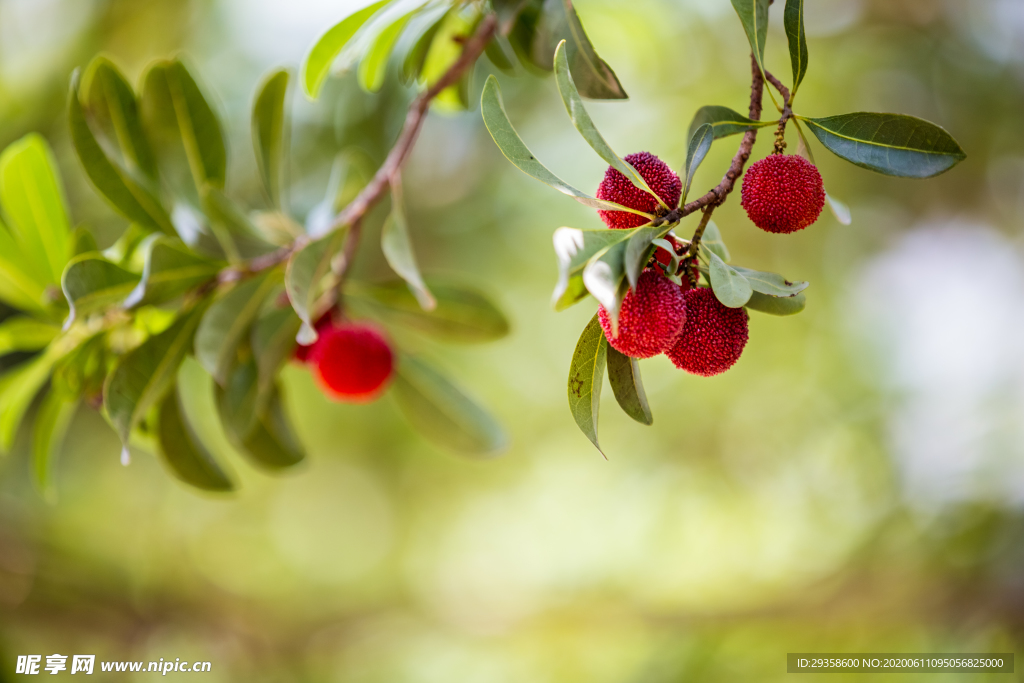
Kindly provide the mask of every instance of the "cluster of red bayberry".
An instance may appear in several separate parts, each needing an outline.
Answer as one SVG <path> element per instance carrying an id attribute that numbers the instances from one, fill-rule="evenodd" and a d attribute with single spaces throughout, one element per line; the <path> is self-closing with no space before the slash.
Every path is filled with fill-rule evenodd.
<path id="1" fill-rule="evenodd" d="M 312 345 L 297 345 L 294 354 L 295 359 L 308 365 L 325 394 L 334 400 L 351 403 L 366 403 L 374 400 L 382 394 L 393 376 L 394 368 L 394 352 L 384 333 L 374 326 L 364 323 L 336 322 L 331 313 L 321 318 L 315 325 L 319 337 Z"/>
<path id="2" fill-rule="evenodd" d="M 744 308 L 729 308 L 720 303 L 710 288 L 692 285 L 688 274 L 679 286 L 663 275 L 660 268 L 650 267 L 641 274 L 635 288 L 626 294 L 620 308 L 617 330 L 613 333 L 610 317 L 603 306 L 598 311 L 600 324 L 610 345 L 621 353 L 636 358 L 648 358 L 664 352 L 676 367 L 696 375 L 713 376 L 728 370 L 739 358 L 748 340 L 748 317 Z M 773 233 L 790 233 L 803 229 L 818 219 L 824 205 L 825 195 L 821 177 L 815 166 L 800 156 L 773 154 L 751 166 L 744 180 L 741 204 L 758 227 Z M 668 207 L 676 207 L 681 199 L 682 184 L 680 178 L 659 158 L 646 151 L 624 157 Z M 623 174 L 609 166 L 596 194 L 597 198 L 648 213 L 656 213 L 660 205 L 655 197 L 633 185 Z M 627 212 L 601 210 L 599 216 L 611 229 L 633 229 L 647 222 L 644 216 Z M 658 251 L 658 261 L 664 265 L 669 261 Z"/>

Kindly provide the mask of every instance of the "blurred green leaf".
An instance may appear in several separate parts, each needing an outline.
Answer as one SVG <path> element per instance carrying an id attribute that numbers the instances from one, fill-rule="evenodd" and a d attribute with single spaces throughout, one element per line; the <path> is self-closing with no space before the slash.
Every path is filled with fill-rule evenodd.
<path id="1" fill-rule="evenodd" d="M 483 16 L 478 5 L 466 3 L 452 6 L 453 10 L 445 16 L 428 50 L 420 76 L 424 84 L 429 88 L 434 86 L 450 69 L 462 55 L 462 44 L 467 36 L 473 35 Z M 458 82 L 445 88 L 432 102 L 432 108 L 452 112 L 469 110 L 469 86 L 475 69 L 471 68 L 466 70 Z"/>
<path id="2" fill-rule="evenodd" d="M 380 0 L 345 18 L 322 35 L 317 41 L 303 62 L 301 70 L 301 79 L 307 94 L 311 99 L 316 99 L 333 62 L 360 28 L 379 10 L 393 0 Z"/>
<path id="3" fill-rule="evenodd" d="M 799 118 L 800 122 L 805 122 L 820 142 L 836 155 L 854 164 L 886 175 L 916 178 L 932 177 L 949 169 L 964 159 L 966 155 L 960 146 L 944 129 L 930 122 L 907 115 L 859 112 L 823 118 Z"/>
<path id="4" fill-rule="evenodd" d="M 624 176 L 636 187 L 653 196 L 663 208 L 668 210 L 676 207 L 670 207 L 653 191 L 635 168 L 616 154 L 601 135 L 586 109 L 570 73 L 566 44 L 564 40 L 559 43 L 554 56 L 554 70 L 559 93 L 574 126 L 589 145 L 605 162 Z"/>
<path id="5" fill-rule="evenodd" d="M 412 45 L 407 52 L 403 61 L 402 72 L 402 79 L 404 83 L 408 84 L 420 78 L 430 49 L 440 28 L 445 21 L 449 13 L 454 10 L 446 4 L 442 3 L 432 7 L 424 8 L 412 21 L 407 35 L 412 35 Z"/>
<path id="6" fill-rule="evenodd" d="M 101 55 L 94 58 L 87 68 L 82 79 L 81 94 L 85 106 L 95 122 L 106 130 L 110 130 L 122 154 L 127 168 L 146 177 L 153 182 L 157 181 L 158 175 L 156 159 L 143 130 L 136 93 L 115 65 L 105 56 Z"/>
<path id="7" fill-rule="evenodd" d="M 792 66 L 793 76 L 791 91 L 791 101 L 806 73 L 808 64 L 808 50 L 805 32 L 804 19 L 804 0 L 787 0 L 784 12 L 784 25 L 788 40 Z"/>
<path id="8" fill-rule="evenodd" d="M 755 56 L 757 62 L 763 73 L 763 63 L 765 47 L 767 38 L 769 7 L 771 0 L 732 0 L 733 6 L 739 17 L 752 51 Z"/>
<path id="9" fill-rule="evenodd" d="M 499 31 L 506 35 L 510 32 L 513 25 L 527 5 L 530 0 L 492 0 L 492 4 L 499 21 Z"/>
<path id="10" fill-rule="evenodd" d="M 44 299 L 46 284 L 23 270 L 23 266 L 29 265 L 23 257 L 19 246 L 4 224 L 0 221 L 0 300 L 20 310 L 38 312 L 45 310 Z"/>
<path id="11" fill-rule="evenodd" d="M 597 253 L 629 237 L 630 232 L 619 230 L 581 230 L 573 228 L 563 227 L 556 230 L 553 235 L 554 250 L 558 260 L 559 278 L 552 296 L 552 303 L 556 310 L 563 310 L 585 296 L 586 290 L 582 283 L 582 271 L 591 258 Z"/>
<path id="12" fill-rule="evenodd" d="M 367 300 L 390 321 L 407 326 L 429 335 L 446 341 L 460 343 L 483 343 L 497 340 L 507 335 L 510 326 L 503 313 L 487 298 L 476 290 L 446 283 L 430 281 L 430 288 L 433 292 L 437 303 L 436 307 L 429 311 L 424 310 L 402 282 L 394 282 L 380 285 L 352 282 L 346 286 L 346 296 Z"/>
<path id="13" fill-rule="evenodd" d="M 377 93 L 383 85 L 390 56 L 401 33 L 417 10 L 415 9 L 402 15 L 379 31 L 373 41 L 371 46 L 361 59 L 358 72 L 358 78 L 361 86 L 369 92 Z"/>
<path id="14" fill-rule="evenodd" d="M 273 309 L 259 317 L 253 325 L 250 340 L 250 344 L 257 363 L 261 390 L 266 391 L 276 380 L 279 369 L 292 355 L 296 345 L 295 338 L 302 323 L 291 307 Z"/>
<path id="15" fill-rule="evenodd" d="M 109 355 L 105 344 L 107 335 L 98 333 L 84 339 L 73 349 L 55 363 L 53 371 L 52 382 L 53 388 L 67 395 L 78 396 L 90 399 L 101 395 L 106 374 Z"/>
<path id="16" fill-rule="evenodd" d="M 742 267 L 735 266 L 736 270 L 748 281 L 754 291 L 773 296 L 779 296 L 783 297 L 795 295 L 810 286 L 808 282 L 790 282 L 780 275 L 775 273 L 758 271 Z"/>
<path id="17" fill-rule="evenodd" d="M 305 451 L 293 431 L 285 412 L 279 386 L 275 388 L 264 411 L 259 415 L 251 432 L 240 446 L 241 450 L 259 465 L 271 470 L 278 470 L 294 466 L 305 459 Z"/>
<path id="18" fill-rule="evenodd" d="M 0 377 L 0 453 L 8 453 L 12 446 L 25 413 L 49 376 L 58 355 L 55 350 L 49 350 L 9 370 Z"/>
<path id="19" fill-rule="evenodd" d="M 648 426 L 653 424 L 653 417 L 642 382 L 638 360 L 627 356 L 618 351 L 610 345 L 607 345 L 607 367 L 609 379 L 615 398 L 624 412 L 637 422 Z"/>
<path id="20" fill-rule="evenodd" d="M 600 100 L 629 99 L 612 68 L 600 58 L 585 31 L 571 0 L 545 0 L 536 28 L 531 51 L 533 61 L 543 69 L 550 71 L 556 49 L 562 41 L 566 41 L 566 55 L 576 86 L 584 97 Z"/>
<path id="21" fill-rule="evenodd" d="M 709 221 L 705 228 L 700 244 L 704 249 L 717 255 L 723 261 L 727 263 L 731 260 L 731 256 L 718 227 L 713 221 Z"/>
<path id="22" fill-rule="evenodd" d="M 204 306 L 200 305 L 182 314 L 167 330 L 151 337 L 138 347 L 122 357 L 117 365 L 107 378 L 104 388 L 104 407 L 108 418 L 126 448 L 132 430 L 149 410 L 157 404 L 174 382 L 179 368 L 186 355 L 191 351 L 196 328 L 205 310 Z"/>
<path id="23" fill-rule="evenodd" d="M 129 220 L 155 230 L 159 230 L 171 235 L 175 234 L 170 218 L 158 199 L 129 173 L 109 158 L 95 137 L 87 122 L 78 95 L 78 71 L 72 75 L 68 99 L 68 117 L 72 141 L 77 155 L 86 173 L 97 192 L 109 202 L 112 208 Z"/>
<path id="24" fill-rule="evenodd" d="M 183 410 L 180 403 L 185 397 L 179 397 L 179 391 L 173 390 L 166 392 L 159 408 L 156 434 L 160 452 L 165 462 L 175 475 L 183 481 L 197 488 L 212 491 L 229 491 L 234 489 L 235 485 L 215 458 L 202 444 L 183 416 Z"/>
<path id="25" fill-rule="evenodd" d="M 613 333 L 617 333 L 618 325 L 618 315 L 623 298 L 628 291 L 629 284 L 626 275 L 626 260 L 627 242 L 619 242 L 592 256 L 584 268 L 582 275 L 583 282 L 589 292 L 605 309 L 609 316 Z"/>
<path id="26" fill-rule="evenodd" d="M 381 240 L 382 250 L 386 260 L 393 271 L 407 283 L 423 310 L 430 311 L 436 307 L 437 303 L 423 279 L 418 266 L 409 234 L 404 208 L 404 202 L 401 181 L 397 179 L 391 183 L 392 201 L 392 209 L 382 229 Z"/>
<path id="27" fill-rule="evenodd" d="M 323 281 L 331 271 L 331 261 L 341 252 L 348 230 L 348 225 L 343 227 L 307 244 L 292 255 L 288 262 L 285 278 L 286 291 L 293 308 L 304 323 L 299 333 L 300 343 L 311 344 L 316 338 L 316 332 L 313 327 L 317 313 L 316 305 L 323 292 Z"/>
<path id="28" fill-rule="evenodd" d="M 691 140 L 697 129 L 706 124 L 711 125 L 714 133 L 714 138 L 717 139 L 745 132 L 749 129 L 775 125 L 776 121 L 754 121 L 724 106 L 711 105 L 703 107 L 697 111 L 689 127 L 688 136 Z"/>
<path id="29" fill-rule="evenodd" d="M 691 136 L 688 146 L 684 175 L 685 179 L 682 197 L 684 203 L 689 192 L 695 172 L 710 150 L 715 137 L 713 127 L 705 122 Z"/>
<path id="30" fill-rule="evenodd" d="M 72 231 L 70 241 L 72 246 L 71 253 L 71 258 L 90 252 L 98 251 L 98 246 L 92 233 L 86 227 L 79 225 Z"/>
<path id="31" fill-rule="evenodd" d="M 637 228 L 631 231 L 627 241 L 624 257 L 624 264 L 626 276 L 630 287 L 635 288 L 641 273 L 646 266 L 652 253 L 652 243 L 668 234 L 672 229 L 672 225 L 666 224 L 659 226 L 649 226 Z"/>
<path id="32" fill-rule="evenodd" d="M 38 490 L 46 500 L 53 502 L 56 498 L 56 492 L 53 482 L 53 468 L 79 403 L 76 397 L 67 395 L 52 388 L 46 395 L 40 406 L 34 427 L 32 454 L 32 467 L 33 479 Z"/>
<path id="33" fill-rule="evenodd" d="M 785 316 L 797 314 L 804 310 L 806 303 L 805 295 L 801 293 L 789 296 L 771 296 L 755 291 L 744 307 L 749 309 L 777 316 Z"/>
<path id="34" fill-rule="evenodd" d="M 280 270 L 268 270 L 240 283 L 215 300 L 205 313 L 197 330 L 194 345 L 196 358 L 206 371 L 222 386 L 226 383 L 239 343 L 247 339 L 250 328 L 267 297 L 280 285 Z"/>
<path id="35" fill-rule="evenodd" d="M 208 185 L 203 188 L 201 195 L 202 208 L 209 221 L 209 226 L 229 262 L 235 263 L 274 251 L 276 247 L 264 239 L 259 230 L 249 219 L 247 215 L 219 188 Z"/>
<path id="36" fill-rule="evenodd" d="M 513 50 L 506 37 L 499 33 L 490 39 L 485 47 L 485 54 L 490 62 L 498 69 L 506 73 L 511 74 L 515 74 L 515 59 Z"/>
<path id="37" fill-rule="evenodd" d="M 570 366 L 568 382 L 568 397 L 570 410 L 577 425 L 596 447 L 601 451 L 598 439 L 598 422 L 601 394 L 608 344 L 596 313 L 584 330 L 577 343 Z"/>
<path id="38" fill-rule="evenodd" d="M 44 348 L 60 333 L 60 327 L 26 316 L 12 316 L 0 322 L 0 356 L 13 352 L 24 351 L 33 351 Z"/>
<path id="39" fill-rule="evenodd" d="M 281 190 L 288 157 L 288 137 L 286 103 L 290 74 L 287 69 L 277 69 L 267 76 L 260 87 L 252 109 L 252 131 L 256 160 L 264 187 L 273 205 L 280 208 L 282 204 Z"/>
<path id="40" fill-rule="evenodd" d="M 70 262 L 64 272 L 60 285 L 71 309 L 65 327 L 84 316 L 108 307 L 121 305 L 141 281 L 138 275 L 92 253 L 77 257 Z"/>
<path id="41" fill-rule="evenodd" d="M 724 305 L 731 308 L 738 308 L 744 305 L 750 298 L 753 292 L 751 284 L 738 269 L 725 263 L 716 253 L 709 251 L 710 265 L 709 269 L 711 286 L 718 300 Z"/>
<path id="42" fill-rule="evenodd" d="M 141 279 L 122 304 L 127 308 L 150 304 L 158 304 L 170 301 L 216 276 L 220 268 L 218 264 L 200 256 L 191 250 L 178 239 L 161 236 L 148 244 L 143 272 Z"/>
<path id="43" fill-rule="evenodd" d="M 621 211 L 637 214 L 653 219 L 652 215 L 611 202 L 600 200 L 580 191 L 564 182 L 538 161 L 516 132 L 510 121 L 504 108 L 497 80 L 492 74 L 487 80 L 482 94 L 481 105 L 484 122 L 493 139 L 505 157 L 523 172 L 588 206 L 599 209 Z"/>
<path id="44" fill-rule="evenodd" d="M 215 387 L 218 411 L 224 431 L 233 445 L 240 446 L 251 433 L 255 426 L 260 409 L 260 396 L 258 370 L 255 359 L 251 358 L 244 362 L 237 363 L 230 368 L 223 386 Z"/>
<path id="45" fill-rule="evenodd" d="M 436 370 L 421 360 L 411 356 L 403 356 L 398 366 L 393 384 L 395 396 L 399 406 L 414 428 L 436 444 L 459 453 L 476 456 L 492 456 L 507 447 L 507 437 L 501 427 L 491 415 Z"/>

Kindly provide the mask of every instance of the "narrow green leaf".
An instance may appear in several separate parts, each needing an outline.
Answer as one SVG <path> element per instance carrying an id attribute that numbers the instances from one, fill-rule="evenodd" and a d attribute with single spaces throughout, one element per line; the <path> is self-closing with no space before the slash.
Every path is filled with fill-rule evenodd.
<path id="1" fill-rule="evenodd" d="M 348 230 L 346 226 L 307 244 L 291 256 L 287 266 L 285 278 L 285 287 L 292 306 L 304 324 L 299 333 L 299 342 L 305 344 L 310 344 L 316 340 L 315 322 L 318 311 L 316 309 L 317 303 L 324 291 L 323 286 L 325 277 L 331 272 L 331 261 L 337 256 L 343 247 Z"/>
<path id="2" fill-rule="evenodd" d="M 78 71 L 72 77 L 68 100 L 68 117 L 72 141 L 77 155 L 89 179 L 98 193 L 108 201 L 112 208 L 130 221 L 171 235 L 175 234 L 169 215 L 155 196 L 127 172 L 108 157 L 96 139 L 86 120 L 78 95 Z"/>
<path id="3" fill-rule="evenodd" d="M 58 355 L 55 351 L 47 351 L 8 371 L 0 377 L 0 453 L 8 453 L 12 446 L 25 413 L 49 376 Z"/>
<path id="4" fill-rule="evenodd" d="M 711 285 L 718 300 L 724 305 L 731 308 L 738 308 L 744 305 L 751 298 L 753 291 L 751 284 L 738 269 L 725 263 L 715 252 L 709 252 L 710 262 L 709 272 Z"/>
<path id="5" fill-rule="evenodd" d="M 788 40 L 792 66 L 793 78 L 791 93 L 791 102 L 806 73 L 808 64 L 808 50 L 805 32 L 804 17 L 804 0 L 787 0 L 784 12 L 784 25 Z"/>
<path id="6" fill-rule="evenodd" d="M 492 456 L 505 449 L 509 440 L 495 418 L 432 367 L 416 357 L 402 356 L 393 383 L 395 397 L 404 414 L 416 430 L 438 445 L 463 454 L 475 456 Z"/>
<path id="7" fill-rule="evenodd" d="M 790 282 L 780 275 L 775 273 L 758 271 L 742 267 L 734 266 L 735 270 L 742 274 L 749 283 L 754 291 L 767 295 L 785 297 L 795 295 L 809 287 L 809 282 Z"/>
<path id="8" fill-rule="evenodd" d="M 296 345 L 295 338 L 301 326 L 301 321 L 291 307 L 270 310 L 257 319 L 253 326 L 250 339 L 250 344 L 257 363 L 259 380 L 261 391 L 267 391 L 274 383 L 281 367 L 292 355 Z"/>
<path id="9" fill-rule="evenodd" d="M 280 270 L 270 270 L 240 283 L 215 300 L 205 313 L 197 330 L 194 345 L 196 358 L 206 371 L 221 385 L 225 384 L 239 344 L 247 338 L 252 324 L 266 299 L 280 283 Z"/>
<path id="10" fill-rule="evenodd" d="M 648 426 L 653 424 L 653 417 L 642 382 L 638 360 L 624 355 L 609 345 L 607 345 L 607 367 L 609 379 L 615 398 L 624 412 L 637 422 Z"/>
<path id="11" fill-rule="evenodd" d="M 709 124 L 702 124 L 692 135 L 688 145 L 685 169 L 685 181 L 682 196 L 683 203 L 688 195 L 696 170 L 709 152 L 715 138 L 713 127 Z"/>
<path id="12" fill-rule="evenodd" d="M 46 500 L 53 502 L 56 498 L 56 491 L 53 481 L 54 466 L 79 403 L 78 399 L 52 389 L 46 395 L 40 406 L 34 427 L 32 454 L 32 472 L 35 485 Z"/>
<path id="13" fill-rule="evenodd" d="M 158 175 L 156 159 L 143 130 L 136 93 L 117 67 L 105 56 L 101 55 L 94 58 L 87 68 L 82 80 L 81 91 L 85 106 L 95 122 L 103 129 L 111 134 L 123 157 L 124 162 L 129 170 L 139 174 L 153 182 L 157 181 Z"/>
<path id="14" fill-rule="evenodd" d="M 19 246 L 4 224 L 0 221 L 0 299 L 19 310 L 39 312 L 45 310 L 44 300 L 49 272 L 41 267 L 35 269 L 22 254 Z M 35 273 L 30 275 L 29 270 Z"/>
<path id="15" fill-rule="evenodd" d="M 235 488 L 234 483 L 214 457 L 201 443 L 188 423 L 183 417 L 184 413 L 178 391 L 173 390 L 166 393 L 159 407 L 156 435 L 160 453 L 169 468 L 179 479 L 199 489 L 211 491 L 229 491 Z"/>
<path id="16" fill-rule="evenodd" d="M 570 410 L 576 423 L 581 430 L 600 451 L 598 439 L 598 423 L 600 400 L 608 346 L 607 341 L 596 314 L 587 325 L 577 343 L 570 366 L 568 382 L 568 397 Z"/>
<path id="17" fill-rule="evenodd" d="M 434 7 L 427 7 L 416 16 L 413 20 L 407 34 L 412 36 L 412 46 L 406 54 L 402 68 L 402 79 L 405 84 L 409 84 L 419 79 L 424 67 L 427 56 L 438 32 L 452 8 L 445 4 L 439 4 Z"/>
<path id="18" fill-rule="evenodd" d="M 820 142 L 836 155 L 854 164 L 886 175 L 916 178 L 925 178 L 937 175 L 951 168 L 967 157 L 961 147 L 944 129 L 930 122 L 906 115 L 860 112 L 823 118 L 799 118 L 800 122 L 805 122 Z"/>
<path id="19" fill-rule="evenodd" d="M 214 278 L 219 271 L 219 264 L 198 255 L 177 239 L 160 236 L 148 244 L 142 278 L 123 302 L 124 307 L 129 308 L 145 305 L 165 303 Z"/>
<path id="20" fill-rule="evenodd" d="M 424 311 L 432 311 L 438 304 L 423 279 L 418 266 L 409 234 L 403 203 L 404 203 L 401 181 L 397 179 L 391 183 L 392 195 L 392 209 L 382 229 L 381 244 L 385 258 L 392 270 L 406 282 Z"/>
<path id="21" fill-rule="evenodd" d="M 276 387 L 271 395 L 265 411 L 258 417 L 252 430 L 249 435 L 240 446 L 241 450 L 257 464 L 269 470 L 278 470 L 294 466 L 305 459 L 305 451 L 293 430 L 285 412 L 280 387 Z"/>
<path id="22" fill-rule="evenodd" d="M 769 7 L 771 0 L 732 0 L 733 6 L 738 15 L 757 63 L 763 74 L 764 70 L 763 64 L 765 47 L 767 38 Z"/>
<path id="23" fill-rule="evenodd" d="M 806 305 L 806 299 L 803 293 L 788 296 L 771 296 L 755 291 L 751 297 L 745 305 L 746 308 L 773 315 L 780 316 L 794 315 L 803 311 Z"/>
<path id="24" fill-rule="evenodd" d="M 327 31 L 318 39 L 302 64 L 301 77 L 307 95 L 312 99 L 316 99 L 324 81 L 328 75 L 332 63 L 349 41 L 370 17 L 392 0 L 380 0 L 347 17 Z"/>
<path id="25" fill-rule="evenodd" d="M 485 48 L 485 54 L 490 62 L 498 69 L 506 73 L 514 75 L 516 73 L 514 52 L 506 37 L 498 33 L 487 44 Z"/>
<path id="26" fill-rule="evenodd" d="M 703 107 L 697 111 L 689 127 L 688 138 L 692 139 L 697 129 L 706 124 L 711 125 L 715 139 L 721 138 L 745 132 L 751 129 L 775 125 L 777 121 L 755 121 L 732 110 L 723 106 L 712 105 Z"/>
<path id="27" fill-rule="evenodd" d="M 260 409 L 260 398 L 258 369 L 255 359 L 251 358 L 244 362 L 238 363 L 231 367 L 223 386 L 215 387 L 218 413 L 226 435 L 233 445 L 239 447 L 251 433 L 255 427 Z"/>
<path id="28" fill-rule="evenodd" d="M 201 191 L 201 202 L 204 213 L 209 220 L 209 227 L 228 260 L 234 263 L 269 253 L 276 249 L 275 245 L 264 239 L 259 230 L 249 219 L 247 215 L 218 187 L 207 185 Z"/>
<path id="29" fill-rule="evenodd" d="M 361 59 L 358 74 L 360 85 L 369 92 L 377 93 L 383 85 L 390 56 L 401 33 L 417 10 L 414 10 L 403 15 L 380 30 L 369 49 Z"/>
<path id="30" fill-rule="evenodd" d="M 38 350 L 46 347 L 60 332 L 60 327 L 26 316 L 12 316 L 0 322 L 0 356 L 13 352 Z"/>
<path id="31" fill-rule="evenodd" d="M 346 296 L 368 301 L 387 321 L 403 325 L 448 342 L 461 343 L 484 343 L 501 339 L 509 333 L 509 322 L 499 308 L 486 297 L 476 290 L 444 282 L 430 281 L 430 286 L 438 305 L 431 311 L 424 310 L 402 282 L 395 282 L 379 285 L 351 282 L 346 285 Z"/>
<path id="32" fill-rule="evenodd" d="M 131 432 L 139 421 L 164 395 L 173 384 L 179 368 L 186 355 L 191 351 L 195 331 L 205 309 L 202 305 L 182 314 L 167 330 L 151 337 L 141 345 L 124 356 L 107 378 L 103 393 L 105 410 L 108 418 L 120 437 L 123 445 L 127 446 Z"/>
<path id="33" fill-rule="evenodd" d="M 287 69 L 279 69 L 266 76 L 259 90 L 252 109 L 252 131 L 256 160 L 264 187 L 273 205 L 280 208 L 282 204 L 281 190 L 288 157 L 288 137 L 286 103 L 290 74 Z"/>
<path id="34" fill-rule="evenodd" d="M 559 43 L 554 56 L 554 69 L 558 90 L 572 122 L 583 138 L 604 161 L 627 178 L 635 186 L 653 196 L 664 209 L 669 210 L 676 207 L 670 207 L 653 191 L 635 168 L 617 155 L 611 148 L 597 129 L 585 107 L 570 73 L 566 44 L 565 39 Z"/>
<path id="35" fill-rule="evenodd" d="M 625 261 L 627 246 L 627 242 L 619 242 L 593 256 L 584 268 L 582 275 L 583 282 L 589 292 L 606 310 L 609 316 L 613 333 L 617 333 L 618 315 L 623 298 L 628 291 L 629 285 L 626 275 L 626 265 Z"/>
<path id="36" fill-rule="evenodd" d="M 584 97 L 602 100 L 629 98 L 611 67 L 599 57 L 584 29 L 571 0 L 545 0 L 532 42 L 531 57 L 535 64 L 546 70 L 550 70 L 558 44 L 565 40 L 568 63 L 579 91 Z"/>
<path id="37" fill-rule="evenodd" d="M 731 258 L 730 252 L 725 244 L 718 226 L 713 221 L 709 221 L 705 228 L 700 244 L 705 250 L 715 253 L 722 261 L 728 263 Z"/>
<path id="38" fill-rule="evenodd" d="M 631 288 L 635 288 L 641 273 L 647 264 L 653 251 L 652 246 L 654 241 L 662 238 L 672 230 L 672 225 L 665 224 L 661 226 L 649 226 L 637 228 L 632 231 L 626 243 L 626 248 L 624 256 L 624 265 L 627 278 Z"/>
<path id="39" fill-rule="evenodd" d="M 66 328 L 76 320 L 105 308 L 121 305 L 136 287 L 140 280 L 137 275 L 92 253 L 77 257 L 70 262 L 64 272 L 61 282 L 61 286 L 70 308 L 70 313 L 65 324 Z"/>
<path id="40" fill-rule="evenodd" d="M 562 310 L 585 296 L 587 292 L 582 282 L 582 270 L 594 255 L 617 243 L 629 238 L 631 232 L 622 230 L 581 230 L 573 228 L 563 227 L 556 230 L 553 235 L 554 250 L 558 260 L 559 278 L 552 296 L 552 304 L 556 310 Z"/>
<path id="41" fill-rule="evenodd" d="M 508 117 L 503 104 L 499 85 L 493 75 L 487 79 L 482 95 L 481 108 L 485 124 L 495 142 L 505 157 L 523 172 L 588 206 L 599 209 L 621 211 L 637 214 L 653 219 L 652 215 L 611 202 L 599 200 L 578 190 L 564 182 L 538 161 L 516 132 Z"/>

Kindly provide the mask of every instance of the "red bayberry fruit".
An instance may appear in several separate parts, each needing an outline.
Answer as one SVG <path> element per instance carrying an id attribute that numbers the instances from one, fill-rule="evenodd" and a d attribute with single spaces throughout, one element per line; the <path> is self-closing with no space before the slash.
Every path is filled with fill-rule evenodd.
<path id="1" fill-rule="evenodd" d="M 687 315 L 683 329 L 675 343 L 666 353 L 676 367 L 693 374 L 708 377 L 725 372 L 738 360 L 748 340 L 748 317 L 743 308 L 729 308 L 720 303 L 710 288 L 695 288 L 685 292 Z"/>
<path id="2" fill-rule="evenodd" d="M 626 294 L 619 311 L 617 336 L 612 336 L 611 321 L 603 305 L 598 311 L 599 321 L 609 343 L 614 348 L 624 354 L 636 358 L 648 358 L 663 352 L 670 347 L 682 329 L 687 316 L 685 302 L 682 289 L 660 274 L 649 270 L 641 273 L 636 288 Z"/>
<path id="3" fill-rule="evenodd" d="M 753 164 L 744 177 L 741 193 L 742 197 L 741 203 L 753 223 L 763 230 L 774 233 L 791 233 L 805 228 L 815 222 L 821 213 L 825 200 L 822 178 L 816 167 L 802 156 L 774 154 Z"/>
<path id="4" fill-rule="evenodd" d="M 330 325 L 322 330 L 309 355 L 309 361 L 313 368 L 313 373 L 326 394 L 335 400 L 353 403 L 369 402 L 377 398 L 387 385 L 393 374 L 394 357 L 390 344 L 378 329 L 370 325 L 353 323 L 344 323 L 339 325 Z"/>
<path id="5" fill-rule="evenodd" d="M 625 160 L 633 166 L 648 185 L 670 208 L 676 208 L 681 196 L 682 184 L 678 176 L 662 161 L 656 156 L 646 152 L 641 152 L 626 156 Z M 636 187 L 622 174 L 610 166 L 596 193 L 598 199 L 615 202 L 633 209 L 653 214 L 658 210 L 659 203 L 653 195 Z M 648 222 L 643 216 L 623 211 L 613 211 L 599 210 L 598 215 L 612 229 L 628 229 L 638 227 Z"/>

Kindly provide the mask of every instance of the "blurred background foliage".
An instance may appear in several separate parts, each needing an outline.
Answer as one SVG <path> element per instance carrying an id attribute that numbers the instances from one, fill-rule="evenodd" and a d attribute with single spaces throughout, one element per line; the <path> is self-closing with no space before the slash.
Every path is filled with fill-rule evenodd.
<path id="1" fill-rule="evenodd" d="M 423 271 L 474 279 L 503 305 L 514 325 L 509 339 L 484 347 L 423 349 L 495 410 L 512 434 L 511 450 L 493 462 L 464 461 L 436 450 L 405 426 L 390 398 L 369 406 L 330 405 L 298 367 L 286 372 L 291 412 L 311 455 L 303 468 L 275 480 L 238 465 L 242 489 L 228 498 L 197 495 L 145 457 L 122 468 L 117 439 L 94 411 L 79 411 L 57 470 L 58 503 L 45 504 L 29 483 L 27 432 L 0 468 L 0 680 L 11 677 L 17 654 L 94 653 L 101 660 L 201 659 L 214 662 L 209 681 L 620 682 L 782 680 L 786 651 L 1021 652 L 1024 617 L 1024 261 L 1024 6 L 1017 0 L 815 0 L 805 9 L 812 61 L 799 104 L 805 116 L 860 110 L 905 112 L 937 122 L 955 135 L 969 157 L 951 172 L 926 182 L 877 176 L 815 150 L 827 186 L 854 211 L 848 228 L 827 215 L 805 232 L 782 238 L 757 231 L 733 198 L 715 216 L 738 262 L 810 282 L 807 311 L 795 318 L 751 317 L 751 344 L 734 370 L 711 381 L 682 374 L 662 357 L 642 363 L 656 424 L 646 430 L 611 408 L 602 423 L 603 462 L 565 410 L 565 371 L 579 331 L 594 312 L 592 302 L 556 315 L 548 305 L 556 271 L 549 236 L 557 226 L 599 227 L 597 216 L 511 168 L 489 139 L 477 112 L 431 116 L 404 177 L 410 222 Z M 34 130 L 54 146 L 74 214 L 106 247 L 125 226 L 90 189 L 70 146 L 62 107 L 71 70 L 106 51 L 134 81 L 151 60 L 183 52 L 229 124 L 231 194 L 256 192 L 247 118 L 257 81 L 274 65 L 296 66 L 319 33 L 362 3 L 339 0 L 0 0 L 0 148 Z M 749 87 L 748 44 L 726 0 L 577 0 L 587 31 L 632 98 L 588 107 L 619 153 L 648 150 L 681 167 L 690 116 L 705 103 L 745 110 Z M 322 198 L 338 141 L 355 139 L 378 162 L 400 126 L 407 92 L 390 82 L 379 95 L 365 96 L 350 77 L 330 80 L 317 104 L 294 94 L 292 208 L 301 217 Z M 551 78 L 501 79 L 510 113 L 523 136 L 554 171 L 582 188 L 596 187 L 605 168 L 571 128 Z M 694 182 L 698 189 L 716 184 L 735 150 L 729 139 L 717 142 Z M 780 7 L 774 7 L 767 61 L 776 75 L 789 73 Z M 387 271 L 368 236 L 359 263 L 367 278 Z M 772 136 L 761 134 L 754 157 L 768 154 Z"/>

